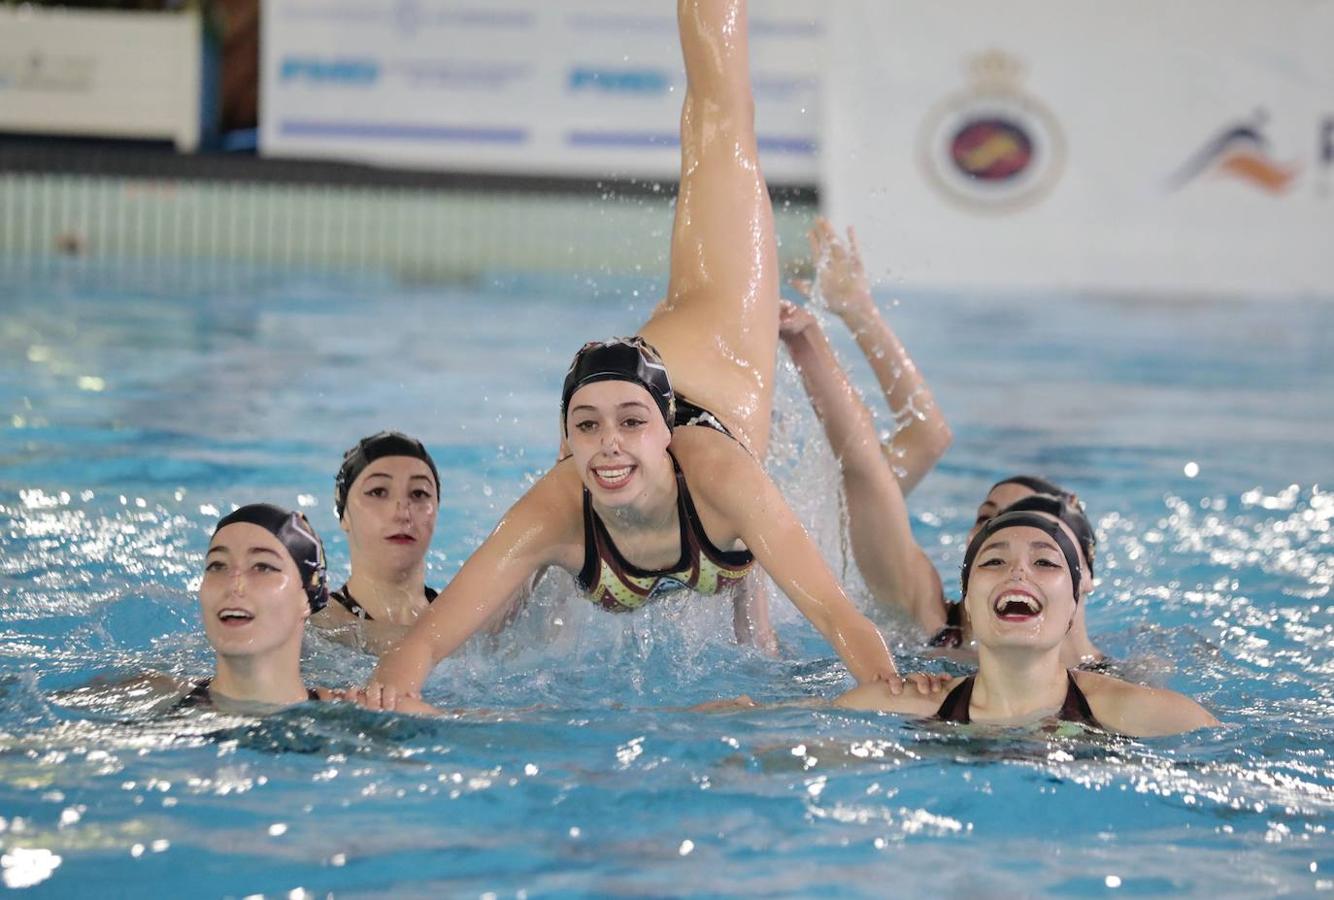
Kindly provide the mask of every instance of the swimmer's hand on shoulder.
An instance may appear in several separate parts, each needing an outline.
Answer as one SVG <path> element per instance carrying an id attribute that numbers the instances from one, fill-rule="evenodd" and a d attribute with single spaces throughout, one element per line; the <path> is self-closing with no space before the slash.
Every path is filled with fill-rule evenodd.
<path id="1" fill-rule="evenodd" d="M 896 690 L 887 681 L 879 680 L 860 685 L 835 698 L 831 705 L 852 710 L 889 712 L 916 715 L 929 715 L 935 713 L 943 701 L 942 695 L 953 679 L 946 676 L 918 673 L 908 677 L 915 690 L 906 690 L 906 684 L 901 682 Z"/>
<path id="2" fill-rule="evenodd" d="M 351 688 L 339 690 L 327 689 L 320 689 L 322 698 L 350 702 L 375 711 L 389 711 L 408 714 L 437 716 L 444 715 L 443 711 L 422 700 L 417 695 L 394 692 L 390 688 L 388 693 L 382 688 L 377 692 L 372 692 L 369 687 L 363 688 Z"/>
<path id="3" fill-rule="evenodd" d="M 935 673 L 925 673 L 919 672 L 903 676 L 896 673 L 891 676 L 881 676 L 875 684 L 881 684 L 894 696 L 901 695 L 911 687 L 921 696 L 932 696 L 942 692 L 951 680 L 951 676 Z"/>
<path id="4" fill-rule="evenodd" d="M 372 678 L 365 687 L 358 690 L 350 698 L 365 708 L 378 711 L 397 711 L 404 707 L 422 703 L 419 693 L 400 689 L 394 685 L 381 682 Z"/>

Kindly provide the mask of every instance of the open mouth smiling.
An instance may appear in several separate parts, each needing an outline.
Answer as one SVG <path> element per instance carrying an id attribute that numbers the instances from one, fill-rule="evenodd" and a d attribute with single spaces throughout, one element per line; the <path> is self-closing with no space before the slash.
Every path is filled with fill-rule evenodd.
<path id="1" fill-rule="evenodd" d="M 253 613 L 239 608 L 224 608 L 218 612 L 217 617 L 224 625 L 234 626 L 243 625 L 248 623 L 254 619 Z"/>
<path id="2" fill-rule="evenodd" d="M 998 596 L 993 604 L 993 609 L 998 618 L 1007 622 L 1019 622 L 1028 621 L 1041 615 L 1044 608 L 1042 603 L 1033 595 L 1025 591 L 1015 590 L 1007 590 Z"/>
<path id="3" fill-rule="evenodd" d="M 605 489 L 614 490 L 623 486 L 627 483 L 635 468 L 634 466 L 620 466 L 618 467 L 607 467 L 595 468 L 591 470 L 598 484 Z"/>

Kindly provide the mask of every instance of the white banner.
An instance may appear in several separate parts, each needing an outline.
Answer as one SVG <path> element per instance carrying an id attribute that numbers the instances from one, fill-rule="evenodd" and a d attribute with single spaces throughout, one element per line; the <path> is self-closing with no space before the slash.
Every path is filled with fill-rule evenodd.
<path id="1" fill-rule="evenodd" d="M 832 217 L 857 226 L 873 273 L 899 283 L 990 289 L 1049 287 L 1147 291 L 1334 293 L 1334 3 L 1329 0 L 1198 0 L 1171 4 L 1155 0 L 1021 0 L 1000 4 L 984 0 L 844 0 L 832 6 L 825 102 L 823 185 Z"/>
<path id="2" fill-rule="evenodd" d="M 265 155 L 330 158 L 467 171 L 586 177 L 676 178 L 679 172 L 678 125 L 684 82 L 673 3 L 614 0 L 264 0 L 260 146 Z M 777 182 L 813 183 L 817 175 L 818 82 L 825 34 L 817 0 L 757 0 L 750 10 L 752 67 L 760 145 L 768 178 Z"/>
<path id="3" fill-rule="evenodd" d="M 0 131 L 58 135 L 173 140 L 181 151 L 193 151 L 199 142 L 201 120 L 202 34 L 198 13 L 190 11 L 168 13 L 46 8 L 0 6 Z"/>

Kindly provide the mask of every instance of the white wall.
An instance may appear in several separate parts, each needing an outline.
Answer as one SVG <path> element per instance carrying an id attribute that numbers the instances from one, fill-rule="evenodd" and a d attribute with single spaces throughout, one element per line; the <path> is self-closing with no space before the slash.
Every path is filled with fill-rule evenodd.
<path id="1" fill-rule="evenodd" d="M 1334 293 L 1334 4 L 1326 0 L 1014 0 L 1000 5 L 989 0 L 842 0 L 833 4 L 824 110 L 823 184 L 830 212 L 838 222 L 855 224 L 876 277 L 900 283 L 973 288 L 1086 288 L 1115 290 Z M 968 177 L 954 160 L 953 148 L 975 169 L 998 177 Z M 1024 164 L 1018 131 L 1027 136 L 1031 152 Z"/>
<path id="2" fill-rule="evenodd" d="M 40 134 L 173 140 L 181 151 L 192 151 L 199 142 L 201 113 L 201 28 L 197 13 L 111 12 L 0 6 L 0 130 Z"/>

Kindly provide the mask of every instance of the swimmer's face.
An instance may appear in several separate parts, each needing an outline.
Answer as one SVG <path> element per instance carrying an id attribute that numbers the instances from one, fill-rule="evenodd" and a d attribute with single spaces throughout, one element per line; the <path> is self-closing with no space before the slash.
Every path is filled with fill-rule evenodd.
<path id="1" fill-rule="evenodd" d="M 969 543 L 985 523 L 1009 506 L 1021 499 L 1031 496 L 1037 492 L 1021 484 L 1007 483 L 995 486 L 977 509 L 975 521 L 968 533 L 965 546 Z"/>
<path id="2" fill-rule="evenodd" d="M 647 389 L 632 382 L 608 380 L 587 384 L 572 394 L 566 420 L 568 445 L 584 484 L 599 502 L 606 506 L 626 506 L 643 497 L 647 489 L 658 482 L 661 470 L 670 467 L 666 452 L 672 434 Z"/>
<path id="3" fill-rule="evenodd" d="M 219 656 L 252 657 L 281 652 L 299 654 L 303 626 L 310 613 L 309 603 L 297 566 L 282 543 L 266 529 L 250 523 L 234 523 L 223 528 L 212 539 L 205 560 L 205 568 L 199 594 L 206 636 Z"/>
<path id="4" fill-rule="evenodd" d="M 973 561 L 965 604 L 978 643 L 990 649 L 1015 648 L 1046 650 L 1059 647 L 1069 631 L 1076 608 L 1072 591 L 1072 578 L 1063 554 L 1053 538 L 1040 529 L 1019 526 L 1002 529 L 987 539 Z"/>
<path id="5" fill-rule="evenodd" d="M 438 502 L 436 484 L 428 465 L 420 459 L 403 456 L 388 456 L 373 461 L 358 476 L 349 489 L 341 526 L 347 534 L 354 568 L 365 566 L 377 569 L 401 570 L 419 564 L 429 548 L 437 520 Z"/>

